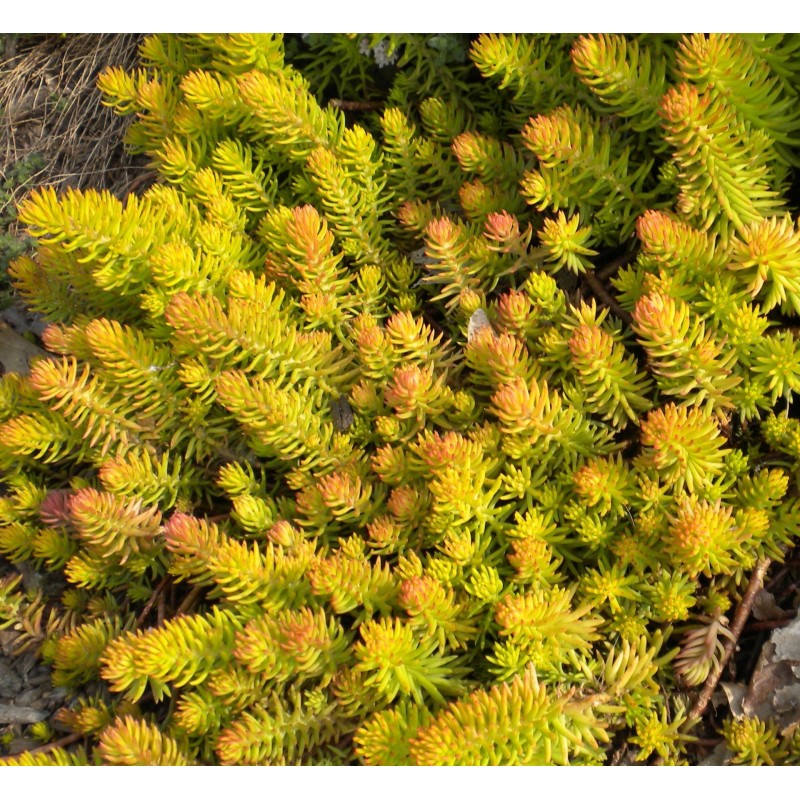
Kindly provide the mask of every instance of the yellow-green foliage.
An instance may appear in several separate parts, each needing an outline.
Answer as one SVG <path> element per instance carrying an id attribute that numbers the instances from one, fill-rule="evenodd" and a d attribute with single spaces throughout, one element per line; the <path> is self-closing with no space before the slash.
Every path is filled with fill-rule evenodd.
<path id="1" fill-rule="evenodd" d="M 796 485 L 800 442 L 794 399 L 800 387 L 800 352 L 786 320 L 800 312 L 800 239 L 786 190 L 799 139 L 797 42 L 794 36 L 386 36 L 157 35 L 145 39 L 137 72 L 108 67 L 98 81 L 105 104 L 132 117 L 128 145 L 150 158 L 159 180 L 141 195 L 36 189 L 18 211 L 38 247 L 10 269 L 19 297 L 51 322 L 43 339 L 52 356 L 0 381 L 0 554 L 63 574 L 68 586 L 60 595 L 25 594 L 16 579 L 0 579 L 0 627 L 17 627 L 67 688 L 101 687 L 60 721 L 87 739 L 89 758 L 104 764 L 602 764 L 612 740 L 624 735 L 641 759 L 685 760 L 691 740 L 677 690 L 700 684 L 717 663 L 729 635 L 726 620 L 759 558 L 781 559 L 800 531 Z M 744 763 L 780 762 L 790 750 L 735 723 L 724 733 Z M 6 763 L 84 763 L 87 756 L 53 750 L 47 758 L 17 756 Z"/>

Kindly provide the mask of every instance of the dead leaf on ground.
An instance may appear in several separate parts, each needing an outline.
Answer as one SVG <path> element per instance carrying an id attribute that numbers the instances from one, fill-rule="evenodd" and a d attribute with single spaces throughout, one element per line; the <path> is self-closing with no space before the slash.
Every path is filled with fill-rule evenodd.
<path id="1" fill-rule="evenodd" d="M 773 632 L 769 640 L 764 646 L 742 706 L 745 715 L 764 720 L 773 719 L 780 731 L 800 721 L 800 619 L 796 618 L 789 625 Z"/>
<path id="2" fill-rule="evenodd" d="M 744 700 L 747 694 L 748 688 L 743 684 L 739 683 L 721 682 L 720 686 L 724 692 L 728 702 L 728 705 L 734 717 L 739 718 L 744 715 L 743 706 Z"/>

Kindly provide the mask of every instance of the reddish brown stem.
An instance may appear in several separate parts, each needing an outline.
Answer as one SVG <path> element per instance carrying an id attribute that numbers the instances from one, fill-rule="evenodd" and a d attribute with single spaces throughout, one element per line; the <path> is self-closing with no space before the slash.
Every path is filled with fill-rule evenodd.
<path id="1" fill-rule="evenodd" d="M 700 738 L 696 739 L 693 743 L 694 745 L 699 747 L 714 748 L 723 741 L 722 737 L 716 737 L 714 738 Z"/>
<path id="2" fill-rule="evenodd" d="M 584 282 L 588 285 L 592 292 L 602 303 L 608 307 L 622 320 L 629 326 L 632 324 L 632 318 L 630 314 L 622 308 L 619 304 L 605 289 L 595 274 L 591 272 L 588 272 L 583 275 Z"/>
<path id="3" fill-rule="evenodd" d="M 164 621 L 166 617 L 166 597 L 164 592 L 161 592 L 158 598 L 157 607 L 157 625 L 161 625 Z"/>
<path id="4" fill-rule="evenodd" d="M 192 607 L 202 592 L 202 587 L 196 585 L 185 598 L 177 610 L 176 616 L 187 613 Z"/>
<path id="5" fill-rule="evenodd" d="M 622 745 L 615 750 L 609 762 L 609 766 L 619 766 L 622 762 L 627 752 L 628 747 L 627 743 L 623 743 Z"/>
<path id="6" fill-rule="evenodd" d="M 778 584 L 788 573 L 790 569 L 786 566 L 783 566 L 776 574 L 772 576 L 768 584 L 765 585 L 765 590 L 771 592 Z"/>
<path id="7" fill-rule="evenodd" d="M 361 111 L 378 110 L 382 108 L 382 103 L 378 101 L 350 101 L 337 98 L 334 98 L 329 101 L 329 105 L 335 108 L 347 111 Z"/>
<path id="8" fill-rule="evenodd" d="M 59 739 L 36 748 L 30 750 L 24 751 L 30 755 L 46 753 L 58 747 L 66 747 L 80 740 L 84 737 L 84 733 L 76 733 L 70 734 Z"/>
<path id="9" fill-rule="evenodd" d="M 600 269 L 596 271 L 596 276 L 602 281 L 607 279 L 621 268 L 632 262 L 635 258 L 635 254 L 625 254 L 613 260 Z"/>
<path id="10" fill-rule="evenodd" d="M 160 597 L 164 590 L 170 577 L 168 576 L 164 576 L 147 602 L 144 608 L 137 618 L 135 625 L 137 630 L 143 623 L 153 606 Z"/>
<path id="11" fill-rule="evenodd" d="M 141 188 L 150 184 L 155 183 L 158 177 L 158 173 L 153 171 L 146 171 L 131 181 L 122 194 L 123 198 Z"/>
<path id="12" fill-rule="evenodd" d="M 786 626 L 796 619 L 796 614 L 792 613 L 791 615 L 784 618 L 757 621 L 749 623 L 747 626 L 747 631 L 759 631 L 772 630 Z"/>
<path id="13" fill-rule="evenodd" d="M 718 663 L 709 676 L 688 715 L 687 721 L 697 720 L 703 715 L 726 666 L 734 652 L 750 612 L 757 593 L 762 588 L 765 574 L 772 560 L 768 558 L 759 561 L 754 570 L 746 591 L 738 608 L 731 629 L 732 639 L 726 643 L 723 654 Z"/>

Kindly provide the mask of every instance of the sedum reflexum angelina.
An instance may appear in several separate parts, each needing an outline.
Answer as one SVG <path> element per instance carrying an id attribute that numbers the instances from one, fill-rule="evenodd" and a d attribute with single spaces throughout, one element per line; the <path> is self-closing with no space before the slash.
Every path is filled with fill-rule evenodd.
<path id="1" fill-rule="evenodd" d="M 79 696 L 58 714 L 63 727 L 84 737 L 85 751 L 6 759 L 7 763 L 206 764 L 603 764 L 613 741 L 625 736 L 639 758 L 686 762 L 691 738 L 679 695 L 705 680 L 720 652 L 697 643 L 725 641 L 727 614 L 741 600 L 751 570 L 763 559 L 781 559 L 800 531 L 795 397 L 800 387 L 800 350 L 786 321 L 800 311 L 800 243 L 786 187 L 800 133 L 796 99 L 800 55 L 794 37 L 435 36 L 394 35 L 301 37 L 243 35 L 150 36 L 143 41 L 138 71 L 108 68 L 98 80 L 104 103 L 132 118 L 127 145 L 147 156 L 158 179 L 147 191 L 121 200 L 107 192 L 35 190 L 18 210 L 38 248 L 11 268 L 18 296 L 51 323 L 42 337 L 50 355 L 0 381 L 0 555 L 63 575 L 56 593 L 25 594 L 16 578 L 0 578 L 0 624 L 52 666 L 54 682 Z M 729 725 L 724 734 L 750 759 L 740 731 Z"/>

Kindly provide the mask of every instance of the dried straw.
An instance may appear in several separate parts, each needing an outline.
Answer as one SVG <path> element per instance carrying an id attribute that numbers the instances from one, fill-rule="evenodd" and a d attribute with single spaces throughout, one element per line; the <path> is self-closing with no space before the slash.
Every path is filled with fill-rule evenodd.
<path id="1" fill-rule="evenodd" d="M 139 34 L 77 34 L 64 36 L 54 35 L 26 37 L 19 40 L 16 53 L 0 65 L 0 178 L 6 176 L 14 165 L 32 154 L 41 154 L 45 165 L 32 176 L 30 185 L 52 185 L 58 188 L 104 188 L 123 198 L 132 182 L 144 170 L 145 158 L 127 153 L 122 141 L 131 118 L 120 118 L 101 104 L 96 82 L 102 70 L 109 65 L 119 65 L 129 68 L 136 66 L 139 45 L 143 37 Z M 16 192 L 9 202 L 18 202 L 24 189 Z"/>

